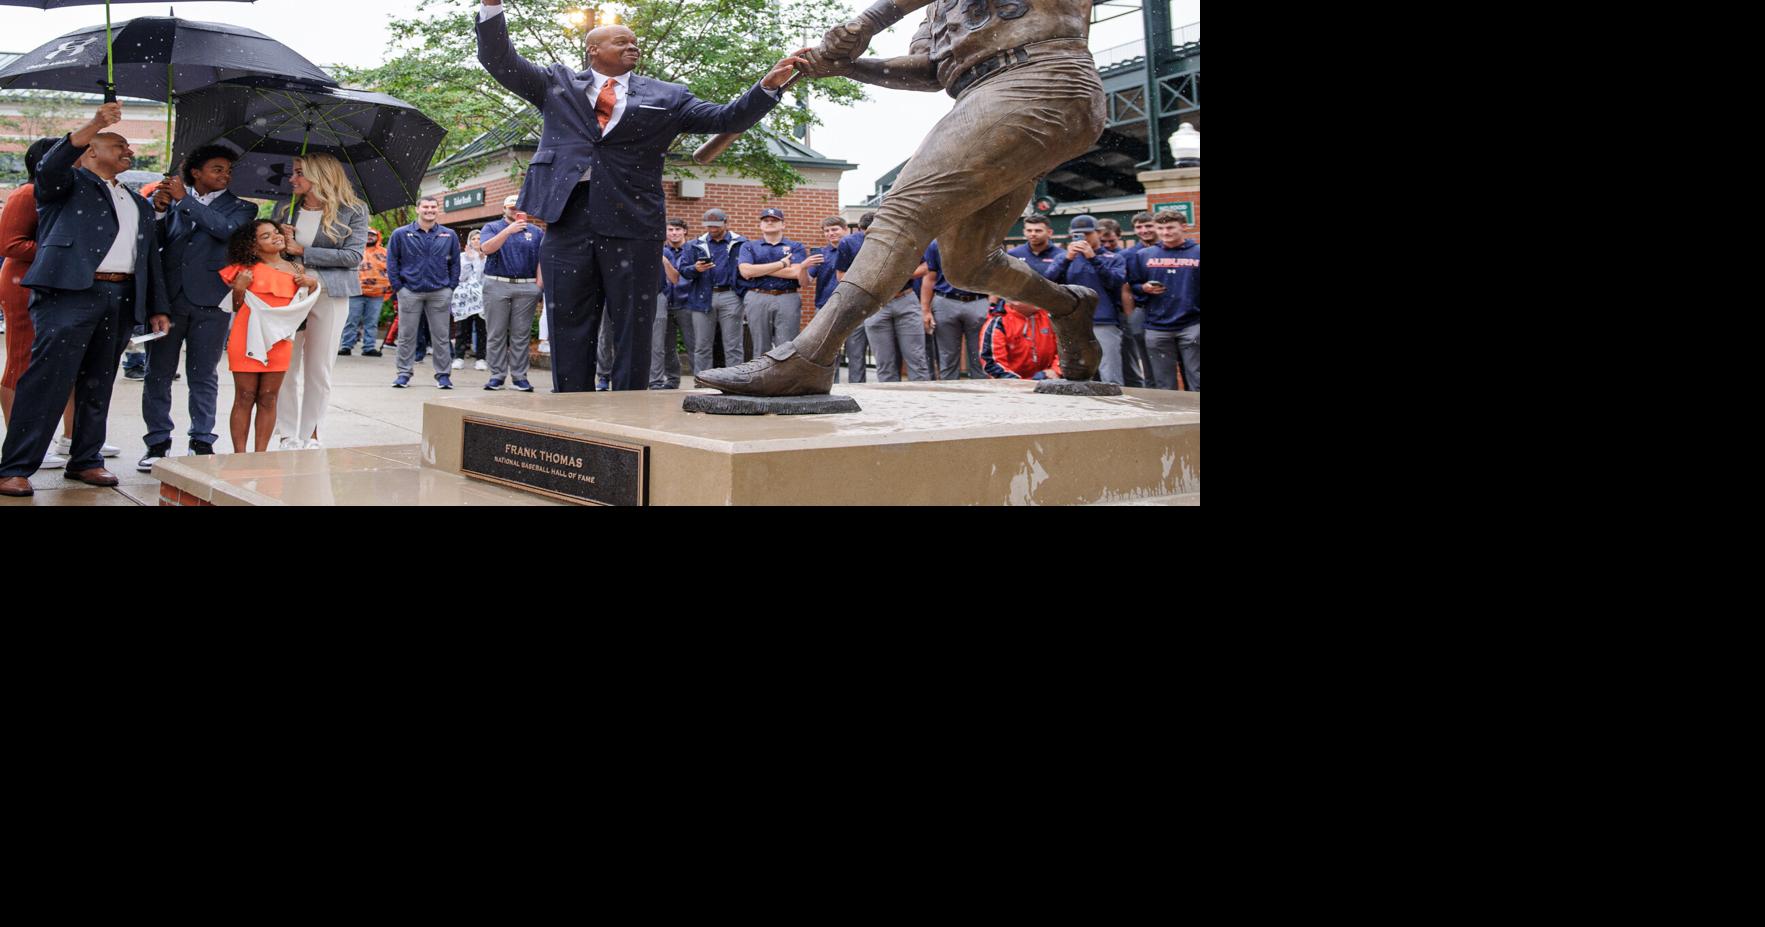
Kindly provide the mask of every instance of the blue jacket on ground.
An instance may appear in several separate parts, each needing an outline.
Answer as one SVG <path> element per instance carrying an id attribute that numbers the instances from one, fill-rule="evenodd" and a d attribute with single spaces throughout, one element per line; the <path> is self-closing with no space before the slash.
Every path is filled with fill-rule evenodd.
<path id="1" fill-rule="evenodd" d="M 428 232 L 423 232 L 417 222 L 394 229 L 387 246 L 387 275 L 394 293 L 407 288 L 418 293 L 432 292 L 445 288 L 456 288 L 459 282 L 461 246 L 457 234 L 447 227 L 437 224 Z"/>
<path id="2" fill-rule="evenodd" d="M 732 286 L 740 296 L 748 288 L 740 276 L 737 261 L 740 245 L 747 240 L 735 232 L 728 230 L 721 241 L 712 241 L 707 233 L 688 241 L 679 256 L 676 265 L 686 287 L 688 308 L 696 312 L 709 312 L 712 308 L 713 288 L 717 286 Z M 702 274 L 694 267 L 707 250 L 715 266 L 708 272 Z"/>
<path id="3" fill-rule="evenodd" d="M 1136 250 L 1129 264 L 1129 280 L 1134 283 L 1138 311 L 1145 311 L 1144 323 L 1149 328 L 1164 331 L 1174 331 L 1199 321 L 1200 260 L 1198 241 L 1186 240 L 1177 248 L 1171 249 L 1158 245 Z M 1144 293 L 1139 285 L 1150 282 L 1162 283 L 1167 291 L 1157 296 Z"/>

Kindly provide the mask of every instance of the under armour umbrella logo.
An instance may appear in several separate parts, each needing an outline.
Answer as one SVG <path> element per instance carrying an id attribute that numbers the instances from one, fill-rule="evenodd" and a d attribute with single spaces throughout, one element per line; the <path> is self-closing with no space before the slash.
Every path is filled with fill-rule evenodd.
<path id="1" fill-rule="evenodd" d="M 77 56 L 88 46 L 99 40 L 94 36 L 83 39 L 65 42 L 55 49 L 50 51 L 44 56 L 44 60 L 52 59 L 64 53 L 73 56 Z"/>

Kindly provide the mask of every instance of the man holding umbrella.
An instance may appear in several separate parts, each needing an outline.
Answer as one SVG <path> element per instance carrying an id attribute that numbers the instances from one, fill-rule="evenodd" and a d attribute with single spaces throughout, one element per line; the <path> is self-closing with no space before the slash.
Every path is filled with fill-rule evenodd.
<path id="1" fill-rule="evenodd" d="M 120 102 L 102 104 L 90 121 L 51 148 L 39 166 L 36 191 L 39 210 L 38 257 L 22 282 L 35 293 L 32 315 L 38 326 L 30 364 L 18 385 L 12 420 L 0 456 L 0 495 L 31 496 L 29 478 L 40 466 L 70 389 L 75 393 L 74 438 L 64 477 L 99 486 L 117 486 L 118 478 L 103 468 L 100 454 L 117 365 L 132 325 L 147 324 L 155 334 L 167 332 L 171 324 L 157 256 L 158 234 L 151 204 L 115 180 L 132 163 L 133 153 L 124 137 L 104 130 L 122 119 Z"/>
<path id="2" fill-rule="evenodd" d="M 554 392 L 591 391 L 594 387 L 597 340 L 603 310 L 608 313 L 616 360 L 610 383 L 614 390 L 647 390 L 654 308 L 662 274 L 660 263 L 666 218 L 661 176 L 665 152 L 679 134 L 741 132 L 753 126 L 776 105 L 780 90 L 802 59 L 783 58 L 762 82 L 728 105 L 700 102 L 686 87 L 632 74 L 641 56 L 636 35 L 624 26 L 602 26 L 586 37 L 591 68 L 575 72 L 559 64 L 545 69 L 520 57 L 510 41 L 500 0 L 485 0 L 476 29 L 479 60 L 499 83 L 542 110 L 543 132 L 520 193 L 520 210 L 549 224 L 541 253 L 552 345 Z"/>

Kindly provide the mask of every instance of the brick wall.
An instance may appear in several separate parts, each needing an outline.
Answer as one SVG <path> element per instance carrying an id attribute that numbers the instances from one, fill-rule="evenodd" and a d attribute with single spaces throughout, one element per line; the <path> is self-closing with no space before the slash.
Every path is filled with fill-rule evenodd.
<path id="1" fill-rule="evenodd" d="M 1185 192 L 1152 194 L 1148 197 L 1149 211 L 1156 213 L 1165 204 L 1184 202 L 1189 203 L 1194 222 L 1188 226 L 1188 237 L 1200 241 L 1202 216 L 1199 203 L 1200 195 L 1199 191 Z M 1127 231 L 1131 234 L 1131 228 Z"/>

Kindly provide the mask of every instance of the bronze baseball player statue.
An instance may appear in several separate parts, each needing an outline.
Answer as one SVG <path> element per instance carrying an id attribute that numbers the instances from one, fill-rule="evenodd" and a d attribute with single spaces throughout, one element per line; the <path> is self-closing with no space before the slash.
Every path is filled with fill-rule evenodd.
<path id="1" fill-rule="evenodd" d="M 1087 48 L 1091 0 L 879 0 L 855 20 L 830 30 L 816 49 L 802 51 L 810 77 L 845 76 L 884 87 L 951 93 L 957 103 L 924 140 L 883 201 L 854 264 L 829 301 L 794 341 L 779 345 L 751 362 L 699 373 L 697 383 L 742 395 L 783 396 L 830 393 L 837 354 L 848 335 L 910 279 L 931 239 L 939 239 L 945 275 L 953 285 L 969 291 L 996 294 L 1044 308 L 1054 320 L 1062 370 L 1068 379 L 1088 380 L 1097 367 L 1102 350 L 1090 331 L 1097 295 L 1084 287 L 1055 285 L 1001 249 L 1002 239 L 1032 196 L 1037 179 L 1057 165 L 1085 153 L 1101 135 L 1106 119 L 1100 76 Z M 861 58 L 872 37 L 921 7 L 929 8 L 906 56 L 892 59 Z"/>

